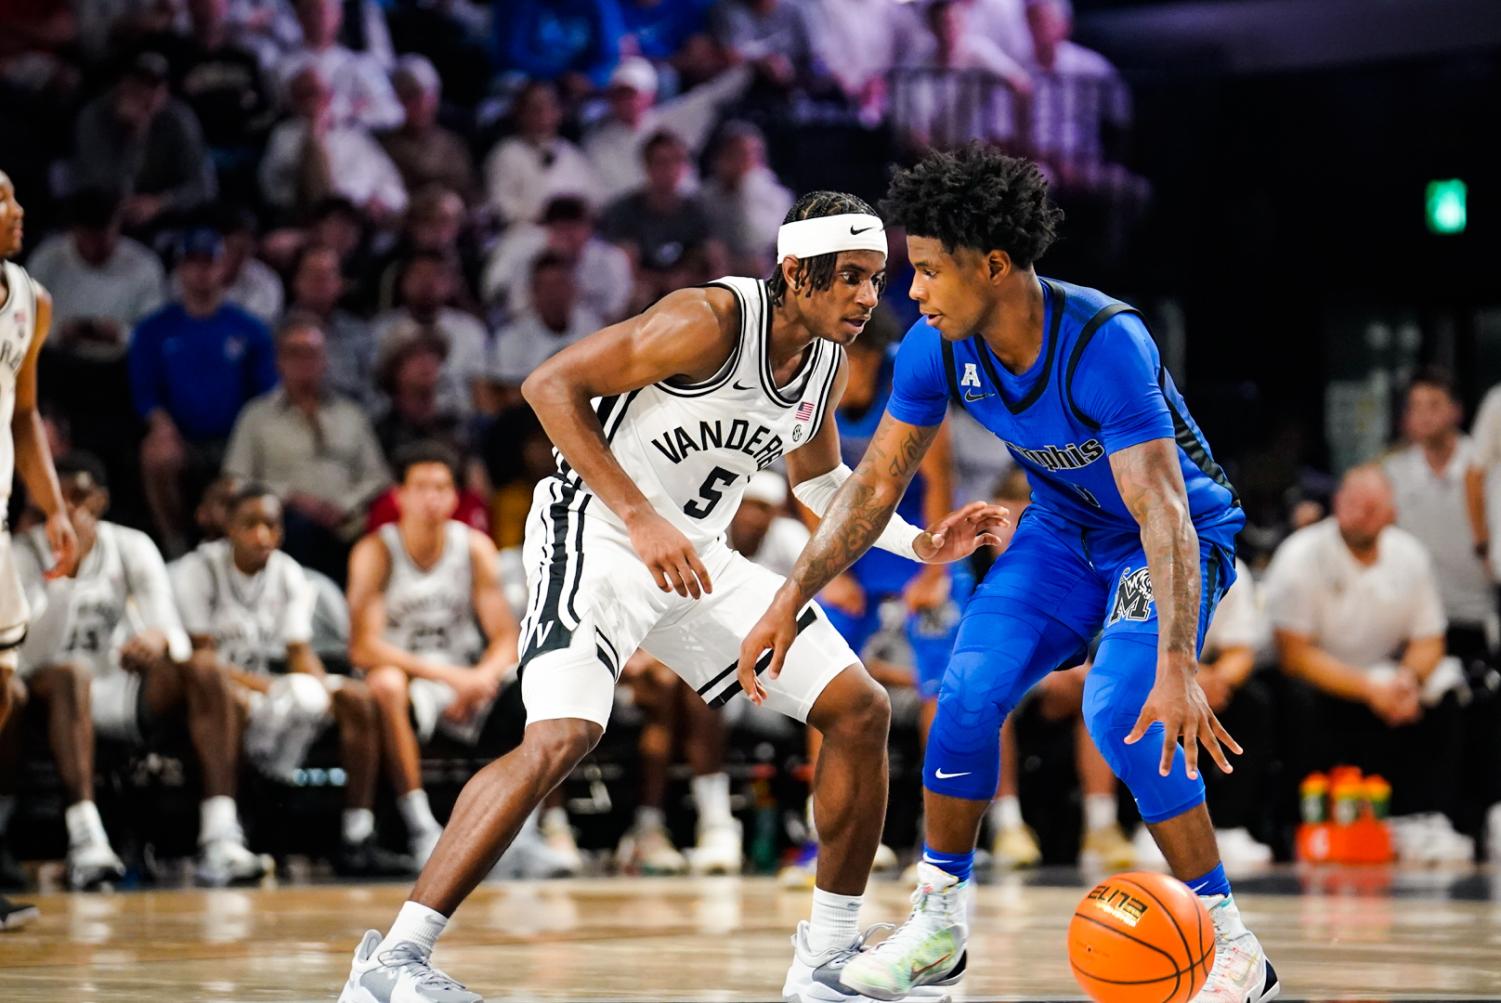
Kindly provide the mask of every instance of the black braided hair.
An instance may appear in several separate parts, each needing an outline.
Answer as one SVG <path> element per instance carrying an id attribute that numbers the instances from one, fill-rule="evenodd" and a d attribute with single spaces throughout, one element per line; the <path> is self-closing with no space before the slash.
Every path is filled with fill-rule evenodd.
<path id="1" fill-rule="evenodd" d="M 800 197 L 784 218 L 784 224 L 801 220 L 846 214 L 863 214 L 876 215 L 875 209 L 862 199 L 850 194 L 831 191 L 814 191 Z M 794 289 L 801 295 L 809 296 L 815 291 L 827 290 L 833 283 L 838 252 L 801 258 L 794 274 Z M 779 259 L 767 283 L 773 304 L 782 305 L 788 288 Z"/>
<path id="2" fill-rule="evenodd" d="M 1063 214 L 1047 197 L 1047 182 L 1036 164 L 976 142 L 954 151 L 930 153 L 914 166 L 896 173 L 881 207 L 889 226 L 903 226 L 910 235 L 938 239 L 950 253 L 962 246 L 982 252 L 1004 250 L 1019 269 L 1026 269 L 1039 259 L 1056 239 Z"/>

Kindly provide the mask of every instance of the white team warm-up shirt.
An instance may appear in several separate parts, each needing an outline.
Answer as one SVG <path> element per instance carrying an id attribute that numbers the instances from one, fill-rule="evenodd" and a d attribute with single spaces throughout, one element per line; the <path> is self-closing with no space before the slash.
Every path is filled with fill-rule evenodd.
<path id="1" fill-rule="evenodd" d="M 30 349 L 35 331 L 37 299 L 36 288 L 24 268 L 11 262 L 1 262 L 9 294 L 0 308 L 0 516 L 10 496 L 14 472 L 14 446 L 11 426 L 16 400 L 16 386 L 19 370 Z"/>
<path id="2" fill-rule="evenodd" d="M 452 519 L 446 524 L 443 553 L 430 568 L 419 568 L 407 552 L 396 524 L 383 525 L 377 535 L 388 551 L 390 569 L 383 595 L 386 624 L 384 640 L 414 655 L 462 665 L 473 664 L 485 646 L 473 609 L 473 573 L 469 543 L 470 526 Z"/>
<path id="3" fill-rule="evenodd" d="M 144 629 L 158 629 L 167 635 L 171 656 L 180 661 L 189 658 L 192 647 L 180 621 L 163 559 L 149 536 L 136 530 L 102 521 L 98 525 L 96 542 L 80 564 L 76 577 L 45 581 L 43 574 L 54 562 L 44 531 L 40 526 L 14 541 L 14 559 L 33 613 L 30 629 L 20 654 L 23 672 L 64 661 L 86 664 L 96 679 L 122 671 L 116 655 L 121 642 Z"/>
<path id="4" fill-rule="evenodd" d="M 219 658 L 248 672 L 269 673 L 273 664 L 285 659 L 288 645 L 312 642 L 316 594 L 299 563 L 281 551 L 273 552 L 265 568 L 253 575 L 246 575 L 235 566 L 229 540 L 206 542 L 171 565 L 171 583 L 183 624 L 189 634 L 212 636 Z"/>
<path id="5" fill-rule="evenodd" d="M 1266 632 L 1258 587 L 1244 561 L 1236 558 L 1236 579 L 1219 603 L 1205 637 L 1202 661 L 1211 662 L 1228 648 L 1246 646 L 1259 650 L 1266 641 Z"/>
<path id="6" fill-rule="evenodd" d="M 1368 567 L 1357 562 L 1342 539 L 1335 519 L 1331 517 L 1291 534 L 1277 550 L 1263 582 L 1267 615 L 1273 627 L 1309 636 L 1316 645 L 1348 665 L 1367 669 L 1395 659 L 1408 641 L 1443 635 L 1446 623 L 1430 558 L 1421 543 L 1410 534 L 1394 526 L 1384 529 L 1377 540 L 1378 560 Z"/>

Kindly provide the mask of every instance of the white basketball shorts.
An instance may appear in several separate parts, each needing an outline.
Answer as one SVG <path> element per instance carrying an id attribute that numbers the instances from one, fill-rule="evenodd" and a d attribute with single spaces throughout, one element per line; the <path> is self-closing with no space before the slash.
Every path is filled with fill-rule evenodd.
<path id="1" fill-rule="evenodd" d="M 742 639 L 765 611 L 784 579 L 741 556 L 719 539 L 699 549 L 714 591 L 697 600 L 659 589 L 622 529 L 589 513 L 600 501 L 568 490 L 558 478 L 547 478 L 537 487 L 523 549 L 529 600 L 521 626 L 522 691 L 528 722 L 577 717 L 606 727 L 622 665 L 639 646 L 667 665 L 710 705 L 721 706 L 741 691 L 736 671 Z M 759 665 L 768 707 L 802 722 L 829 681 L 859 659 L 816 604 L 810 603 L 798 619 L 799 632 L 777 679 L 764 674 L 768 656 Z"/>
<path id="2" fill-rule="evenodd" d="M 11 537 L 8 531 L 0 529 L 0 664 L 14 671 L 18 649 L 25 638 L 29 617 L 29 610 L 11 553 Z"/>

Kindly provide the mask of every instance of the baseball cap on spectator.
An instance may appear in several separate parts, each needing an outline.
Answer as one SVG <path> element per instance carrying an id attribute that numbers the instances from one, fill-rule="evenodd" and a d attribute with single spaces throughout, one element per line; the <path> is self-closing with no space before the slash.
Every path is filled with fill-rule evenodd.
<path id="1" fill-rule="evenodd" d="M 199 226 L 185 231 L 178 241 L 176 249 L 178 261 L 194 258 L 205 258 L 216 259 L 223 254 L 223 242 L 219 233 L 214 228 Z"/>
<path id="2" fill-rule="evenodd" d="M 643 93 L 655 94 L 658 87 L 658 74 L 648 59 L 638 56 L 629 56 L 622 59 L 609 77 L 608 88 L 625 88 Z"/>
<path id="3" fill-rule="evenodd" d="M 758 472 L 751 477 L 744 491 L 744 499 L 748 501 L 760 502 L 780 511 L 786 503 L 787 493 L 786 481 L 782 475 L 768 470 Z"/>
<path id="4" fill-rule="evenodd" d="M 431 61 L 419 54 L 407 54 L 398 59 L 392 77 L 394 83 L 404 79 L 409 80 L 425 93 L 441 93 L 441 79 Z"/>

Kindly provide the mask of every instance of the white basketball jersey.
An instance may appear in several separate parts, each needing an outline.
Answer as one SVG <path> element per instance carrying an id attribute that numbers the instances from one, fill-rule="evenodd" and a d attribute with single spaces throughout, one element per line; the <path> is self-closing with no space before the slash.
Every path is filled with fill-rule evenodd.
<path id="1" fill-rule="evenodd" d="M 5 303 L 0 308 L 0 503 L 10 497 L 14 470 L 14 447 L 11 425 L 15 404 L 18 372 L 31 346 L 36 325 L 36 293 L 32 280 L 21 266 L 8 261 L 0 263 L 4 271 L 8 293 Z"/>
<path id="2" fill-rule="evenodd" d="M 656 509 L 698 545 L 724 536 L 751 476 L 812 439 L 823 420 L 844 349 L 820 338 L 809 347 L 803 363 L 785 387 L 774 386 L 769 350 L 772 305 L 766 282 L 754 278 L 725 277 L 710 284 L 733 291 L 739 308 L 740 336 L 734 351 L 719 372 L 704 382 L 689 384 L 665 381 L 593 402 L 614 456 Z M 561 457 L 558 474 L 565 481 L 568 507 L 580 512 L 594 495 Z M 590 511 L 623 528 L 623 522 L 601 502 Z"/>
<path id="3" fill-rule="evenodd" d="M 473 663 L 483 651 L 483 639 L 474 615 L 469 541 L 470 527 L 452 519 L 445 525 L 443 550 L 436 563 L 426 570 L 418 567 L 407 552 L 396 523 L 384 525 L 377 531 L 390 556 L 390 570 L 384 592 L 386 627 L 384 638 L 390 643 L 414 655 L 462 665 Z"/>
<path id="4" fill-rule="evenodd" d="M 287 645 L 310 642 L 314 594 L 299 563 L 280 550 L 272 553 L 264 569 L 248 576 L 234 565 L 231 543 L 223 539 L 204 543 L 171 567 L 172 578 L 185 628 L 191 633 L 212 637 L 218 658 L 248 672 L 267 674 L 286 658 Z"/>
<path id="5" fill-rule="evenodd" d="M 41 662 L 74 661 L 88 665 L 96 678 L 119 670 L 115 654 L 122 640 L 146 627 L 166 631 L 175 655 L 182 655 L 185 641 L 178 641 L 181 631 L 161 557 L 149 537 L 138 531 L 101 520 L 96 527 L 96 542 L 80 564 L 75 576 L 50 590 L 60 608 L 46 608 L 45 619 L 61 616 L 60 631 L 39 630 L 58 639 L 52 651 L 27 650 L 28 658 Z M 28 575 L 39 576 L 51 563 L 51 552 L 43 527 L 36 527 L 24 537 L 29 552 L 25 564 Z"/>

